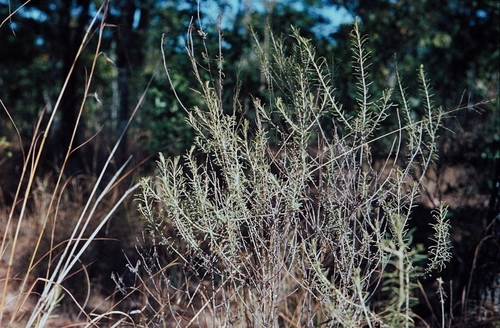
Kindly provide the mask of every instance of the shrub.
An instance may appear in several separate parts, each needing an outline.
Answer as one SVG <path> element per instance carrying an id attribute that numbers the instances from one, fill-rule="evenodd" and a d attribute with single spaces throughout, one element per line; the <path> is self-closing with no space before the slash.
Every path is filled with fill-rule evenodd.
<path id="1" fill-rule="evenodd" d="M 414 117 L 403 83 L 398 77 L 397 90 L 386 89 L 377 100 L 370 95 L 369 54 L 365 50 L 366 37 L 362 36 L 356 21 L 352 31 L 353 70 L 357 81 L 357 111 L 346 110 L 335 96 L 335 82 L 326 60 L 316 57 L 311 43 L 292 28 L 288 48 L 283 40 L 273 37 L 270 50 L 255 46 L 269 91 L 267 100 L 254 98 L 255 122 L 238 116 L 237 100 L 231 112 L 223 105 L 222 60 L 220 53 L 217 78 L 204 80 L 193 46 L 193 35 L 189 35 L 187 48 L 200 89 L 196 95 L 204 99 L 205 107 L 187 110 L 189 124 L 196 134 L 194 147 L 183 157 L 167 159 L 160 154 L 156 177 L 142 180 L 139 209 L 158 248 L 165 246 L 170 253 L 171 263 L 165 265 L 156 253 L 144 257 L 150 280 L 144 292 L 151 298 L 142 312 L 146 321 L 183 326 L 194 323 L 211 326 L 279 327 L 284 326 L 373 327 L 377 326 L 404 327 L 413 326 L 415 317 L 412 312 L 415 278 L 427 271 L 442 268 L 449 259 L 448 224 L 444 205 L 436 214 L 434 244 L 428 251 L 413 243 L 408 223 L 427 169 L 436 156 L 436 139 L 443 111 L 433 106 L 429 84 L 422 67 L 418 73 L 426 116 L 419 120 Z M 389 141 L 390 147 L 385 154 L 373 153 L 372 146 L 382 140 Z M 381 128 L 390 117 L 399 124 L 394 131 L 381 133 Z M 400 102 L 393 102 L 393 92 L 399 94 Z M 425 268 L 426 251 L 431 255 Z M 203 60 L 208 60 L 209 54 L 203 53 Z"/>

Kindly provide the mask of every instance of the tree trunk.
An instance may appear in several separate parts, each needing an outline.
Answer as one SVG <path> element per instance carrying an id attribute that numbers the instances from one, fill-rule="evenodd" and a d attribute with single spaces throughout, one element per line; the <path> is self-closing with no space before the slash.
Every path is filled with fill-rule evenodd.
<path id="1" fill-rule="evenodd" d="M 136 10 L 135 1 L 133 0 L 124 0 L 120 2 L 120 11 L 121 15 L 119 21 L 119 30 L 116 50 L 117 54 L 118 82 L 119 100 L 118 123 L 117 129 L 119 136 L 125 128 L 130 115 L 130 99 L 129 82 L 131 74 L 131 48 L 132 32 L 134 20 L 134 14 Z M 128 146 L 127 137 L 125 136 L 121 143 L 117 156 L 121 163 L 126 159 Z"/>
<path id="2" fill-rule="evenodd" d="M 82 142 L 81 133 L 76 133 L 72 146 L 70 142 L 77 122 L 78 112 L 80 105 L 83 100 L 79 83 L 82 81 L 78 71 L 78 62 L 74 63 L 76 55 L 85 32 L 85 27 L 89 19 L 89 12 L 90 0 L 78 0 L 77 5 L 80 10 L 75 28 L 71 26 L 72 17 L 70 12 L 74 9 L 71 5 L 71 1 L 60 1 L 58 29 L 60 48 L 63 53 L 61 76 L 62 81 L 65 81 L 71 69 L 73 64 L 76 64 L 72 74 L 69 79 L 59 107 L 60 117 L 60 124 L 54 125 L 52 135 L 47 148 L 48 159 L 51 160 L 56 167 L 60 168 L 66 153 L 70 146 L 73 148 Z M 71 156 L 68 169 L 73 172 L 82 169 L 82 157 L 77 153 Z"/>

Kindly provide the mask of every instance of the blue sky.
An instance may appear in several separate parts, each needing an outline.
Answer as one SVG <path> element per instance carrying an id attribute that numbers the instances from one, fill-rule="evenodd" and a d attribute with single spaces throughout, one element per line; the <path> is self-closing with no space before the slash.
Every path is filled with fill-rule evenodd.
<path id="1" fill-rule="evenodd" d="M 315 29 L 319 36 L 323 33 L 328 34 L 336 31 L 340 25 L 347 23 L 351 23 L 354 21 L 354 17 L 343 8 L 339 8 L 332 5 L 326 5 L 320 8 L 313 8 L 312 10 L 315 14 L 319 14 L 328 20 L 329 24 L 324 24 L 318 25 Z M 222 15 L 222 23 L 224 29 L 224 24 L 232 25 L 231 21 L 235 18 L 238 8 L 239 0 L 225 0 L 221 1 L 211 0 L 199 0 L 199 4 L 203 9 L 201 10 L 209 13 L 209 17 L 205 17 L 212 22 L 216 22 L 221 9 L 224 8 Z M 19 13 L 24 16 L 34 18 L 40 20 L 46 20 L 49 18 L 43 13 L 34 9 L 26 10 L 24 7 Z M 264 12 L 264 6 L 261 0 L 250 0 L 253 10 Z M 293 6 L 298 10 L 303 10 L 304 6 L 302 1 L 290 0 L 283 0 Z M 134 23 L 138 23 L 140 15 L 140 11 L 137 11 Z M 4 3 L 8 0 L 0 0 L 0 3 Z M 279 4 L 280 0 L 273 0 Z M 244 4 L 248 0 L 242 0 Z M 218 5 L 222 3 L 222 7 Z"/>
<path id="2" fill-rule="evenodd" d="M 317 28 L 318 35 L 323 31 L 327 31 L 330 33 L 336 31 L 341 24 L 350 23 L 354 22 L 354 17 L 343 8 L 339 8 L 332 5 L 328 6 L 325 5 L 321 8 L 314 8 L 312 11 L 320 14 L 331 22 L 328 24 L 323 24 Z M 228 0 L 221 2 L 228 5 L 229 8 L 222 12 L 222 24 L 230 24 L 230 22 L 235 16 L 238 9 L 239 0 Z M 221 1 L 207 0 L 199 0 L 200 6 L 205 9 L 209 8 L 208 12 L 210 13 L 210 20 L 216 21 L 217 17 L 220 12 L 220 8 L 217 4 Z M 256 11 L 264 11 L 264 6 L 261 0 L 251 0 L 252 6 Z M 303 10 L 303 1 L 286 1 L 299 10 Z M 276 0 L 278 3 L 280 0 Z"/>

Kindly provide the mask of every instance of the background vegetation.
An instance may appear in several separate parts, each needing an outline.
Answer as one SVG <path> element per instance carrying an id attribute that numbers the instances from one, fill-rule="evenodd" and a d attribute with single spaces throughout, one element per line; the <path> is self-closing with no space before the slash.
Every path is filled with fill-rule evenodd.
<path id="1" fill-rule="evenodd" d="M 60 253 L 72 234 L 67 227 L 75 227 L 86 203 L 93 210 L 73 254 L 84 248 L 78 270 L 72 263 L 59 279 L 64 280 L 65 295 L 71 295 L 85 307 L 79 315 L 70 296 L 66 296 L 59 308 L 68 321 L 82 320 L 89 309 L 111 309 L 118 302 L 120 311 L 128 313 L 141 303 L 128 296 L 120 303 L 111 276 L 125 287 L 136 286 L 140 276 L 125 267 L 157 257 L 146 257 L 144 252 L 160 253 L 160 269 L 176 257 L 141 235 L 145 228 L 130 198 L 118 210 L 113 208 L 127 191 L 131 193 L 139 176 L 155 174 L 155 158 L 160 150 L 167 156 L 181 154 L 193 144 L 194 132 L 179 101 L 189 108 L 205 105 L 203 99 L 192 90 L 200 86 L 185 47 L 192 40 L 192 49 L 198 56 L 200 78 L 219 82 L 220 101 L 231 115 L 234 108 L 236 117 L 249 119 L 252 131 L 257 128 L 254 100 L 287 95 L 287 89 L 270 89 L 265 71 L 258 70 L 260 60 L 272 50 L 272 36 L 289 35 L 292 23 L 315 49 L 317 58 L 326 57 L 337 98 L 341 99 L 346 115 L 353 116 L 360 111 L 355 67 L 352 63 L 352 22 L 354 16 L 359 16 L 359 28 L 370 40 L 364 45 L 371 57 L 370 75 L 372 97 L 377 100 L 385 88 L 397 88 L 397 68 L 410 93 L 407 100 L 416 121 L 425 117 L 423 98 L 413 91 L 420 89 L 417 73 L 422 63 L 431 82 L 434 102 L 450 114 L 443 117 L 444 127 L 437 141 L 439 160 L 429 167 L 417 210 L 413 210 L 409 228 L 416 228 L 412 243 L 429 248 L 428 237 L 433 235 L 427 219 L 443 200 L 449 205 L 453 259 L 442 275 L 443 283 L 438 289 L 446 293 L 446 324 L 466 326 L 479 321 L 490 324 L 498 314 L 499 291 L 493 287 L 499 278 L 498 239 L 498 190 L 500 126 L 498 95 L 499 63 L 499 4 L 495 1 L 264 1 L 255 6 L 252 1 L 199 3 L 195 1 L 52 1 L 0 1 L 0 96 L 2 109 L 0 125 L 0 203 L 2 209 L 2 308 L 3 320 L 22 322 L 23 313 L 30 313 L 37 304 L 17 303 L 28 289 L 44 294 L 43 283 L 35 278 L 50 277 L 57 259 L 70 258 Z M 436 279 L 420 279 L 419 303 L 411 308 L 429 324 L 441 326 L 435 298 Z M 331 7 L 344 9 L 352 20 L 336 27 L 327 24 L 329 17 L 321 14 Z M 381 141 L 372 145 L 372 162 L 382 164 L 392 144 Z M 133 157 L 122 179 L 105 169 L 119 170 L 132 153 Z M 379 129 L 383 133 L 397 128 L 397 120 L 390 116 Z M 170 82 L 162 67 L 162 50 L 169 70 Z M 134 117 L 124 138 L 116 144 L 134 112 Z M 16 302 L 8 303 L 11 290 L 18 290 Z M 104 229 L 97 230 L 102 218 L 106 218 Z M 285 46 L 291 46 L 294 38 L 285 38 Z M 81 247 L 91 235 L 94 242 Z M 217 76 L 218 68 L 223 68 L 224 76 Z M 321 126 L 331 127 L 327 117 Z M 108 154 L 114 150 L 115 156 L 108 161 Z M 280 145 L 277 135 L 271 144 Z M 17 259 L 11 267 L 11 253 Z M 20 235 L 21 244 L 12 243 Z M 254 36 L 260 47 L 255 50 Z M 237 104 L 232 96 L 237 91 Z"/>

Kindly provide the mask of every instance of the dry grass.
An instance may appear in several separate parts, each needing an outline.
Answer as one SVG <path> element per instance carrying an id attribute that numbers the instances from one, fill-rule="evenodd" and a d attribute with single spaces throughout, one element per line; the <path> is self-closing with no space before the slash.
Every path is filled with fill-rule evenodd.
<path id="1" fill-rule="evenodd" d="M 67 82 L 73 72 L 71 68 L 59 97 L 47 121 L 46 126 L 42 126 L 43 111 L 33 131 L 33 139 L 25 152 L 21 138 L 19 143 L 22 154 L 21 161 L 13 164 L 18 177 L 18 185 L 15 192 L 9 195 L 13 200 L 2 209 L 7 209 L 0 218 L 2 223 L 0 254 L 2 258 L 0 321 L 2 326 L 62 326 L 74 320 L 88 323 L 91 319 L 87 312 L 90 299 L 101 291 L 93 289 L 96 284 L 90 280 L 88 253 L 95 253 L 103 242 L 111 238 L 105 236 L 113 226 L 110 221 L 121 204 L 139 185 L 130 184 L 130 171 L 125 171 L 128 161 L 114 172 L 108 170 L 123 134 L 118 140 L 97 176 L 76 175 L 66 176 L 65 170 L 69 161 L 76 151 L 87 146 L 87 142 L 79 146 L 72 140 L 58 174 L 46 174 L 41 166 L 41 159 Z M 94 53 L 94 61 L 89 69 L 83 99 L 78 117 L 81 117 L 92 81 L 96 62 L 99 57 L 101 36 L 105 27 L 104 21 L 98 22 L 99 15 L 107 10 L 104 4 L 99 10 L 88 28 L 74 61 L 73 67 L 87 44 L 88 38 L 96 29 L 98 41 Z M 15 128 L 15 118 L 4 108 Z M 73 136 L 77 133 L 78 121 Z"/>

